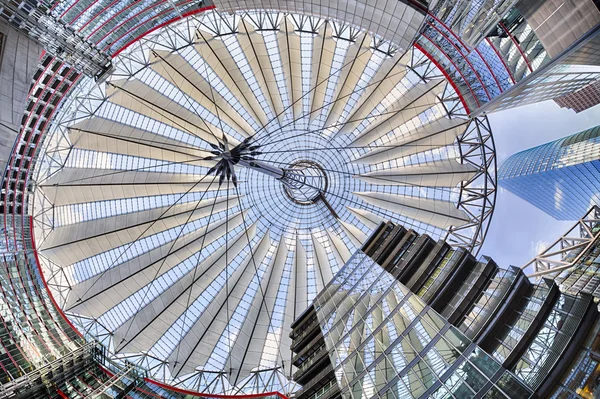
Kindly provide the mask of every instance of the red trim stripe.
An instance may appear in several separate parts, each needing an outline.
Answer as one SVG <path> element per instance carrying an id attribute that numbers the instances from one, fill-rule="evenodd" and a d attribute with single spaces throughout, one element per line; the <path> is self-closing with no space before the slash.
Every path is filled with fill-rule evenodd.
<path id="1" fill-rule="evenodd" d="M 198 397 L 212 398 L 217 399 L 250 399 L 263 398 L 271 396 L 276 396 L 282 399 L 289 399 L 288 397 L 276 391 L 259 394 L 226 395 L 217 394 L 201 393 L 180 388 L 172 386 L 153 380 L 149 378 L 144 378 L 144 381 L 158 386 L 164 389 Z"/>
<path id="2" fill-rule="evenodd" d="M 452 86 L 456 92 L 467 113 L 467 114 L 471 114 L 469 108 L 465 100 L 454 81 L 441 65 L 425 50 L 422 46 L 415 42 L 414 46 L 422 52 L 430 61 L 434 63 L 446 78 Z"/>

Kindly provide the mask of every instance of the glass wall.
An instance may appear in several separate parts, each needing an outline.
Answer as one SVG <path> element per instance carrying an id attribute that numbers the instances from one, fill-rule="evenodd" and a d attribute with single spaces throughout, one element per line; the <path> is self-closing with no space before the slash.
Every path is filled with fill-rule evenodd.
<path id="1" fill-rule="evenodd" d="M 349 398 L 418 398 L 422 397 L 451 398 L 468 398 L 491 390 L 501 397 L 517 398 L 530 396 L 531 392 L 517 381 L 515 377 L 425 303 L 365 254 L 359 251 L 351 258 L 314 302 L 329 354 L 343 396 Z"/>

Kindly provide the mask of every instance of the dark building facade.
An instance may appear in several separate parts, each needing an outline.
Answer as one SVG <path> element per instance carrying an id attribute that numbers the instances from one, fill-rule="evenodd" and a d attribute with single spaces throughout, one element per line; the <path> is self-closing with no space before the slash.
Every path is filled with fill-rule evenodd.
<path id="1" fill-rule="evenodd" d="M 437 241 L 389 222 L 381 224 L 377 230 L 317 297 L 305 314 L 294 323 L 292 350 L 296 353 L 297 381 L 304 386 L 298 398 L 347 397 L 426 398 L 430 397 L 467 398 L 475 397 L 496 398 L 569 397 L 567 392 L 593 392 L 594 386 L 591 376 L 598 364 L 594 351 L 597 345 L 598 311 L 591 295 L 583 293 L 564 293 L 553 280 L 530 281 L 522 270 L 514 267 L 502 269 L 488 256 L 477 259 L 467 251 L 453 248 L 443 241 Z"/>

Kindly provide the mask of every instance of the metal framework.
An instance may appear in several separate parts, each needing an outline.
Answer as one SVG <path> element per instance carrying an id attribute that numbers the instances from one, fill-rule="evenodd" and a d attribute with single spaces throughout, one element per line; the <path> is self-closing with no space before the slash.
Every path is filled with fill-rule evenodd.
<path id="1" fill-rule="evenodd" d="M 583 256 L 593 247 L 597 246 L 600 235 L 600 207 L 594 206 L 564 234 L 545 250 L 540 254 L 524 265 L 522 269 L 532 267 L 534 271 L 528 277 L 535 278 L 550 275 L 556 275 L 561 272 L 568 270 L 576 266 Z"/>
<path id="2" fill-rule="evenodd" d="M 439 238 L 446 238 L 455 245 L 477 251 L 481 246 L 493 208 L 495 189 L 494 171 L 495 167 L 494 149 L 488 122 L 485 118 L 470 120 L 460 96 L 456 93 L 451 82 L 446 81 L 436 100 L 444 107 L 447 118 L 456 120 L 465 125 L 464 131 L 456 140 L 454 148 L 467 170 L 473 171 L 457 190 L 456 203 L 459 210 L 469 217 L 469 222 L 443 233 Z M 222 392 L 224 388 L 231 392 L 224 380 L 225 376 L 219 372 L 202 370 L 174 379 L 167 377 L 168 362 L 149 355 L 114 355 L 113 360 L 134 362 L 149 370 L 152 375 L 175 384 L 211 392 Z M 55 124 L 56 134 L 51 144 L 46 149 L 44 163 L 50 171 L 45 177 L 37 182 L 41 187 L 58 174 L 69 157 L 72 147 L 68 138 L 68 130 L 73 123 L 68 111 L 63 111 L 60 121 Z M 317 34 L 331 25 L 335 36 L 342 40 L 358 40 L 359 32 L 342 24 L 325 22 L 305 17 L 293 17 L 287 22 L 303 32 Z M 410 52 L 410 61 L 408 68 L 420 77 L 422 84 L 432 84 L 447 77 L 433 62 L 416 49 Z M 63 267 L 51 261 L 42 253 L 49 286 L 53 289 L 62 306 L 66 303 L 71 287 Z M 151 65 L 159 52 L 147 53 L 136 51 L 127 51 L 120 54 L 122 61 L 116 74 L 125 77 L 135 76 L 142 69 Z M 71 102 L 64 105 L 70 109 L 78 110 L 77 119 L 87 114 L 93 116 L 98 105 L 111 100 L 106 92 L 97 90 L 81 95 L 71 95 Z M 103 326 L 97 319 L 74 314 L 72 318 L 86 337 L 100 340 L 109 348 L 113 348 L 112 331 Z M 56 227 L 54 216 L 56 208 L 46 195 L 39 195 L 36 219 L 39 223 L 40 243 Z M 262 373 L 254 373 L 254 377 L 237 384 L 233 389 L 245 390 L 252 386 L 248 381 L 254 381 L 255 391 L 258 378 L 264 383 L 277 383 L 277 389 L 283 392 L 292 392 L 288 382 L 283 383 L 283 376 L 290 372 L 273 368 L 276 378 L 266 378 Z M 238 25 L 226 19 L 198 19 L 197 21 L 214 34 L 223 37 L 236 31 Z M 157 36 L 152 35 L 141 40 L 136 46 L 148 45 L 171 51 L 184 47 L 185 43 L 175 43 L 167 45 Z M 282 16 L 264 16 L 253 14 L 248 16 L 262 30 L 270 30 L 275 22 L 281 23 Z M 373 44 L 374 49 L 388 57 L 396 56 L 396 47 L 378 39 Z M 376 208 L 358 201 L 354 205 L 371 212 Z M 189 45 L 204 40 L 198 35 L 188 37 Z M 329 204 L 329 209 L 338 208 L 333 213 L 334 218 L 339 218 L 340 207 Z M 280 131 L 273 135 L 277 141 L 285 138 Z M 268 140 L 258 139 L 262 146 L 268 145 Z M 360 242 L 356 237 L 350 236 L 348 240 Z M 369 152 L 358 151 L 358 156 Z M 325 167 L 326 174 L 332 172 Z M 86 85 L 79 85 L 82 90 Z"/>
<path id="3" fill-rule="evenodd" d="M 43 181 L 31 181 L 31 169 L 47 167 L 53 170 L 45 179 L 60 171 L 72 150 L 68 137 L 67 127 L 72 121 L 62 119 L 58 124 L 54 119 L 55 113 L 67 107 L 80 109 L 84 113 L 93 114 L 96 104 L 106 100 L 106 93 L 100 96 L 78 97 L 70 103 L 63 101 L 76 85 L 79 91 L 82 86 L 81 72 L 46 53 L 40 61 L 41 66 L 31 90 L 22 131 L 16 143 L 3 186 L 4 236 L 3 245 L 5 253 L 18 253 L 31 250 L 33 221 L 29 216 L 33 212 L 34 197 L 28 194 L 35 192 L 35 222 L 42 242 L 55 227 L 55 206 L 37 186 Z M 116 55 L 132 44 L 146 40 L 153 41 L 153 37 L 139 38 L 151 30 L 212 7 L 210 4 L 193 4 L 188 1 L 180 1 L 171 9 L 140 8 L 138 4 L 125 7 L 116 13 L 108 12 L 100 5 L 87 8 L 77 2 L 66 8 L 58 3 L 51 6 L 51 14 L 79 27 L 86 39 L 105 52 Z M 486 118 L 472 119 L 466 130 L 455 143 L 464 164 L 469 164 L 478 172 L 461 184 L 457 202 L 458 208 L 469 215 L 470 223 L 450 230 L 446 236 L 453 244 L 477 251 L 485 236 L 495 200 L 495 162 L 493 142 Z M 198 370 L 179 380 L 169 381 L 183 387 L 210 392 L 261 392 L 267 387 L 289 393 L 296 389 L 287 382 L 288 370 L 275 368 L 253 373 L 232 390 L 222 372 Z M 45 279 L 60 307 L 64 305 L 70 288 L 67 277 L 60 266 L 44 257 L 45 274 L 36 278 Z M 437 98 L 446 108 L 448 117 L 469 120 L 469 109 L 454 81 L 450 80 Z M 427 84 L 435 79 L 448 77 L 436 62 L 411 50 L 411 68 Z M 78 315 L 75 319 L 77 328 L 89 339 L 94 338 L 103 341 L 107 348 L 111 348 L 111 333 L 93 318 L 86 318 Z M 158 378 L 168 365 L 163 360 L 141 355 L 118 355 L 114 360 L 138 364 Z M 360 37 L 360 31 L 347 25 L 330 22 L 336 38 L 355 42 Z M 297 28 L 317 34 L 324 23 L 316 19 L 303 17 L 294 21 Z M 387 57 L 395 55 L 398 47 L 382 40 L 375 40 L 373 48 Z M 52 123 L 57 132 L 54 142 L 46 142 L 45 158 L 39 157 L 41 146 L 48 137 L 47 132 Z M 274 28 L 275 23 L 272 17 L 254 15 L 248 18 L 256 18 L 265 30 Z M 129 65 L 150 65 L 149 57 L 132 59 Z M 126 24 L 116 23 L 122 12 L 132 14 Z M 233 33 L 225 26 L 213 26 L 218 34 Z M 371 212 L 374 208 L 362 203 L 363 208 Z M 137 71 L 131 69 L 126 73 L 133 76 Z M 349 241 L 357 238 L 346 232 Z M 123 58 L 135 57 L 123 52 Z"/>
<path id="4" fill-rule="evenodd" d="M 87 40 L 78 35 L 75 30 L 51 15 L 42 3 L 33 6 L 28 2 L 19 3 L 4 0 L 0 4 L 0 15 L 14 26 L 23 31 L 43 46 L 45 50 L 62 61 L 71 65 L 79 71 L 89 76 L 98 78 L 111 70 L 111 59 L 109 55 Z"/>
<path id="5" fill-rule="evenodd" d="M 486 236 L 495 206 L 497 187 L 497 164 L 495 146 L 489 121 L 486 116 L 469 116 L 466 101 L 460 94 L 454 82 L 441 66 L 420 46 L 415 47 L 421 51 L 414 51 L 410 63 L 411 68 L 425 81 L 444 76 L 447 80 L 446 86 L 439 98 L 446 108 L 448 115 L 454 118 L 469 118 L 471 122 L 466 130 L 457 140 L 462 161 L 476 167 L 479 172 L 467 181 L 461 183 L 461 190 L 457 206 L 467 212 L 471 217 L 472 222 L 463 226 L 451 228 L 444 239 L 453 246 L 465 248 L 475 254 L 479 252 Z"/>

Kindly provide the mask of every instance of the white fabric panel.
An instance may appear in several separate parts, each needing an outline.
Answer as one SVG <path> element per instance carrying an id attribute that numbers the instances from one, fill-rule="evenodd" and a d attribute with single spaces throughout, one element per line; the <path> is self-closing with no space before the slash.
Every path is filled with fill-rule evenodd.
<path id="1" fill-rule="evenodd" d="M 317 277 L 317 292 L 321 292 L 328 283 L 333 279 L 333 275 L 331 267 L 327 253 L 323 246 L 313 234 L 312 237 L 312 241 L 313 247 L 315 254 L 315 261 Z"/>
<path id="2" fill-rule="evenodd" d="M 124 213 L 119 215 L 72 224 L 62 226 L 54 229 L 40 247 L 43 250 L 70 243 L 71 242 L 89 239 L 97 236 L 119 231 L 139 225 L 150 223 L 155 220 L 168 218 L 184 214 L 188 216 L 196 207 L 195 213 L 195 217 L 200 217 L 207 216 L 211 211 L 218 212 L 227 208 L 227 202 L 225 196 L 215 199 L 208 199 L 200 201 L 194 201 L 182 204 L 178 203 L 170 207 L 169 205 L 138 212 Z M 235 198 L 229 202 L 229 208 L 236 206 L 239 201 Z"/>
<path id="3" fill-rule="evenodd" d="M 455 187 L 460 183 L 469 180 L 478 173 L 478 169 L 471 164 L 461 164 L 452 159 L 436 160 L 436 161 L 426 164 L 418 164 L 402 167 L 386 169 L 381 171 L 370 172 L 357 177 L 367 183 L 382 185 L 410 185 L 436 187 Z"/>
<path id="4" fill-rule="evenodd" d="M 222 38 L 213 38 L 205 33 L 198 31 L 203 40 L 194 47 L 211 68 L 238 99 L 243 99 L 249 106 L 245 108 L 252 111 L 253 115 L 256 115 L 261 125 L 267 124 L 268 120 L 267 116 L 240 70 L 236 62 L 223 42 Z"/>
<path id="5" fill-rule="evenodd" d="M 266 100 L 271 110 L 278 114 L 276 110 L 275 104 L 278 100 L 273 98 L 272 90 L 275 89 L 277 94 L 278 91 L 273 73 L 271 68 L 262 68 L 257 56 L 256 49 L 260 47 L 255 45 L 253 41 L 258 41 L 262 40 L 264 48 L 264 39 L 260 33 L 256 33 L 254 29 L 250 24 L 240 23 L 238 26 L 238 33 L 237 37 L 241 47 L 252 70 L 254 76 L 262 90 Z M 271 81 L 271 84 L 266 83 Z"/>
<path id="6" fill-rule="evenodd" d="M 351 46 L 343 62 L 343 68 L 341 69 L 337 87 L 333 99 L 334 103 L 326 120 L 325 126 L 331 126 L 336 125 L 352 93 L 356 90 L 356 86 L 370 59 L 373 51 L 370 47 L 370 39 L 369 35 L 362 33 L 355 41 L 362 44 L 359 46 Z M 339 127 L 333 127 L 334 130 Z"/>
<path id="7" fill-rule="evenodd" d="M 258 317 L 267 314 L 265 308 L 261 307 L 263 300 L 263 294 L 267 289 L 273 270 L 274 265 L 271 261 L 261 280 L 261 287 L 251 300 L 252 304 L 246 318 L 242 322 L 242 327 L 238 334 L 234 336 L 230 355 L 225 363 L 226 368 L 230 369 L 232 373 L 245 369 L 250 370 L 249 365 L 258 363 L 261 357 L 252 352 L 248 352 L 248 344 L 252 337 L 261 337 L 257 349 L 263 348 L 268 328 L 268 315 L 261 324 Z M 231 319 L 228 323 L 238 323 L 231 316 L 239 305 L 247 289 L 249 280 L 255 276 L 255 269 L 252 260 L 247 267 L 247 276 L 243 275 L 229 297 L 229 302 L 224 306 L 229 306 L 229 311 L 222 310 L 217 317 L 217 326 L 221 318 L 225 322 L 228 314 Z M 204 364 L 208 357 L 202 349 L 193 353 L 190 359 L 190 364 Z M 257 252 L 255 256 L 256 268 L 265 260 L 262 252 Z M 270 241 L 268 235 L 264 235 L 263 239 L 266 246 L 270 246 Z M 223 323 L 224 329 L 218 334 L 228 334 L 228 327 Z M 213 327 L 211 324 L 211 331 L 207 334 L 212 334 Z M 200 342 L 199 347 L 204 346 Z M 208 350 L 208 345 L 204 348 Z M 187 371 L 183 369 L 183 374 Z"/>
<path id="8" fill-rule="evenodd" d="M 72 184 L 79 185 L 83 184 L 100 186 L 107 185 L 111 186 L 120 185 L 153 184 L 163 184 L 196 183 L 205 176 L 201 175 L 172 173 L 148 172 L 145 170 L 119 170 L 83 168 L 69 168 L 67 167 L 43 182 L 45 186 L 60 185 L 68 185 Z M 206 182 L 210 182 L 213 180 L 207 177 Z"/>
<path id="9" fill-rule="evenodd" d="M 285 266 L 285 244 L 281 240 L 277 243 L 270 243 L 276 246 L 275 253 L 271 261 L 270 267 L 272 271 L 268 283 L 263 284 L 263 291 L 265 295 L 263 304 L 260 295 L 255 298 L 253 311 L 258 306 L 258 312 L 254 314 L 254 318 L 250 317 L 245 320 L 244 329 L 254 329 L 251 333 L 245 336 L 244 340 L 238 340 L 232 352 L 232 358 L 238 359 L 234 363 L 241 366 L 231 371 L 233 381 L 239 381 L 240 376 L 247 375 L 253 368 L 261 366 L 261 357 L 266 349 L 266 345 L 277 346 L 279 350 L 287 352 L 287 347 L 281 346 L 282 335 L 289 335 L 289 325 L 283 325 L 283 331 L 275 331 L 271 328 L 269 328 L 273 314 L 277 296 Z M 281 364 L 281 351 L 277 354 L 278 364 Z M 272 335 L 279 333 L 278 338 Z M 265 233 L 269 237 L 270 233 Z M 245 357 L 242 362 L 243 355 Z"/>
<path id="10" fill-rule="evenodd" d="M 196 365 L 204 365 L 212 353 L 222 334 L 226 334 L 227 325 L 231 316 L 235 311 L 245 292 L 250 282 L 256 273 L 254 263 L 258 269 L 266 256 L 270 243 L 265 234 L 258 245 L 252 248 L 254 254 L 249 254 L 242 262 L 234 276 L 230 277 L 229 292 L 222 290 L 212 301 L 204 313 L 196 322 L 182 340 L 179 346 L 179 350 L 173 353 L 169 358 L 171 371 L 176 376 L 194 371 Z M 226 367 L 240 368 L 239 364 L 227 364 Z M 268 277 L 270 273 L 269 266 L 262 277 Z M 248 241 L 242 238 L 241 242 L 247 246 Z M 259 290 L 256 295 L 261 295 Z"/>
<path id="11" fill-rule="evenodd" d="M 385 222 L 384 218 L 374 214 L 370 211 L 359 208 L 355 208 L 347 206 L 347 210 L 348 209 L 364 224 L 370 229 L 374 231 L 378 227 L 380 223 Z"/>
<path id="12" fill-rule="evenodd" d="M 280 93 L 279 89 L 273 68 L 270 67 L 271 61 L 264 36 L 259 32 L 257 32 L 255 27 L 250 23 L 248 23 L 243 19 L 239 27 L 240 31 L 244 27 L 247 34 L 247 39 L 254 51 L 256 55 L 256 59 L 262 74 L 264 74 L 267 89 L 274 112 L 277 114 L 280 122 L 282 121 L 284 114 L 284 103 L 282 99 L 282 93 Z M 242 41 L 247 40 L 243 37 Z"/>
<path id="13" fill-rule="evenodd" d="M 151 55 L 151 68 L 167 80 L 187 94 L 201 106 L 219 118 L 238 132 L 246 137 L 253 133 L 253 129 L 248 122 L 229 105 L 227 103 L 216 89 L 211 90 L 208 86 L 208 93 L 202 88 L 206 89 L 207 83 L 202 77 L 180 54 L 163 51 L 157 51 L 158 56 Z M 188 107 L 192 108 L 191 103 Z"/>
<path id="14" fill-rule="evenodd" d="M 470 218 L 464 211 L 457 209 L 455 204 L 450 202 L 425 198 L 413 197 L 376 192 L 356 192 L 355 194 L 368 203 L 383 209 L 387 209 L 402 215 L 431 225 L 445 230 L 451 226 L 461 226 L 469 222 Z"/>
<path id="15" fill-rule="evenodd" d="M 320 115 L 324 106 L 324 101 L 330 75 L 334 74 L 336 71 L 332 70 L 333 59 L 336 47 L 336 41 L 332 35 L 332 30 L 329 24 L 325 24 L 323 37 L 315 38 L 315 44 L 319 43 L 317 47 L 321 50 L 317 57 L 313 57 L 313 71 L 317 71 L 312 75 L 316 77 L 316 81 L 314 85 L 313 98 L 310 119 L 311 121 Z M 315 60 L 317 63 L 315 66 Z"/>
<path id="16" fill-rule="evenodd" d="M 296 236 L 296 242 L 294 256 L 294 260 L 295 276 L 296 280 L 295 285 L 295 301 L 296 303 L 294 315 L 294 321 L 308 306 L 308 298 L 307 275 L 307 258 L 306 251 L 298 236 Z"/>
<path id="17" fill-rule="evenodd" d="M 334 254 L 338 260 L 338 265 L 343 265 L 350 259 L 351 255 L 350 251 L 346 245 L 338 235 L 327 230 L 326 230 L 334 251 Z"/>
<path id="18" fill-rule="evenodd" d="M 153 119 L 169 125 L 176 129 L 185 131 L 215 145 L 217 141 L 216 137 L 222 137 L 223 132 L 215 126 L 208 125 L 195 113 L 180 105 L 153 89 L 138 80 L 116 80 L 109 83 L 106 89 L 110 102 L 124 107 Z M 231 142 L 238 143 L 231 138 L 229 138 Z"/>
<path id="19" fill-rule="evenodd" d="M 278 263 L 277 256 L 273 256 L 269 267 L 271 274 L 265 275 L 262 281 L 262 291 L 264 300 L 260 290 L 254 298 L 249 315 L 244 322 L 242 332 L 237 339 L 230 358 L 233 367 L 232 374 L 245 375 L 257 367 L 274 367 L 281 364 L 281 351 L 287 351 L 287 348 L 280 346 L 282 333 L 289 335 L 290 327 L 285 325 L 280 329 L 275 330 L 270 326 L 281 278 L 284 270 L 285 262 Z M 272 364 L 261 364 L 263 353 L 268 350 L 267 346 L 278 348 L 276 357 L 277 361 Z"/>
<path id="20" fill-rule="evenodd" d="M 72 130 L 70 135 L 74 148 L 139 157 L 155 159 L 161 161 L 160 164 L 182 164 L 198 166 L 203 166 L 209 168 L 215 165 L 215 161 L 207 161 L 198 159 L 212 155 L 207 152 L 194 151 L 197 154 L 189 154 L 187 150 L 183 151 L 174 147 L 173 150 L 166 146 L 162 148 L 152 145 L 146 145 L 146 142 L 134 142 L 121 139 L 86 133 L 79 130 Z"/>
<path id="21" fill-rule="evenodd" d="M 373 142 L 387 133 L 402 125 L 439 102 L 437 95 L 442 91 L 443 87 L 439 80 L 433 80 L 427 83 L 414 86 L 411 89 L 380 116 L 370 119 L 370 124 L 354 141 L 352 145 L 365 146 Z"/>
<path id="22" fill-rule="evenodd" d="M 56 206 L 83 203 L 97 201 L 103 201 L 127 198 L 173 194 L 183 195 L 187 192 L 191 193 L 209 191 L 215 191 L 219 189 L 218 182 L 213 183 L 208 178 L 205 182 L 201 182 L 194 186 L 195 182 L 177 184 L 179 183 L 146 184 L 142 183 L 138 184 L 92 185 L 74 183 L 71 185 L 40 185 L 48 199 Z"/>
<path id="23" fill-rule="evenodd" d="M 340 134 L 349 133 L 357 127 L 375 108 L 379 106 L 384 98 L 400 83 L 407 73 L 406 64 L 410 59 L 410 51 L 403 56 L 397 55 L 385 60 L 380 68 L 375 75 L 370 84 L 365 90 L 365 94 L 361 98 L 360 104 L 347 120 L 349 121 L 340 128 Z M 373 120 L 373 117 L 368 120 Z"/>
<path id="24" fill-rule="evenodd" d="M 156 277 L 168 271 L 213 242 L 227 233 L 225 219 L 215 223 L 210 225 L 208 229 L 204 228 L 199 230 L 188 236 L 180 238 L 175 245 L 171 242 L 139 256 L 88 280 L 73 286 L 66 305 L 72 312 L 93 317 L 98 317 L 151 282 Z M 231 227 L 239 226 L 242 222 L 241 217 L 238 215 L 230 218 L 229 223 Z"/>
<path id="25" fill-rule="evenodd" d="M 91 232 L 82 232 L 77 229 L 73 229 L 69 234 L 80 234 L 82 238 L 72 237 L 56 237 L 57 246 L 50 246 L 54 240 L 45 242 L 41 249 L 48 258 L 62 265 L 70 265 L 96 255 L 120 246 L 126 245 L 139 239 L 179 226 L 183 227 L 189 217 L 188 224 L 203 218 L 207 218 L 210 213 L 210 206 L 197 211 L 189 218 L 191 211 L 156 221 L 132 226 L 97 236 L 96 232 L 102 233 L 103 227 L 100 221 L 94 226 L 95 230 Z M 83 234 L 90 234 L 90 238 L 83 237 Z"/>
<path id="26" fill-rule="evenodd" d="M 280 26 L 282 30 L 285 26 L 285 29 L 288 33 L 286 37 L 287 43 L 287 47 L 288 52 L 282 56 L 289 58 L 289 64 L 291 81 L 292 106 L 294 119 L 300 118 L 302 114 L 302 62 L 300 36 L 294 32 L 294 25 L 290 20 L 291 16 L 284 19 L 284 25 Z"/>
<path id="27" fill-rule="evenodd" d="M 291 109 L 289 111 L 293 114 L 293 101 L 292 78 L 292 67 L 290 61 L 290 53 L 288 39 L 289 35 L 288 32 L 293 33 L 293 25 L 287 18 L 283 18 L 277 34 L 277 40 L 284 78 L 286 86 L 288 103 Z"/>
<path id="28" fill-rule="evenodd" d="M 132 351 L 147 351 L 173 324 L 185 311 L 188 305 L 188 297 L 190 304 L 198 298 L 206 288 L 225 267 L 225 253 L 230 257 L 234 257 L 247 246 L 246 233 L 242 232 L 231 239 L 227 251 L 224 246 L 201 262 L 196 272 L 195 279 L 193 270 L 180 279 L 151 302 L 140 310 L 135 318 L 126 322 L 115 331 L 115 341 L 118 345 L 115 351 L 125 353 Z M 248 232 L 250 239 L 254 237 L 256 230 L 254 225 L 249 228 Z"/>
<path id="29" fill-rule="evenodd" d="M 403 136 L 399 137 L 387 144 L 386 148 L 378 148 L 355 160 L 353 162 L 361 164 L 373 164 L 403 157 L 452 144 L 458 136 L 466 130 L 469 120 L 441 118 L 420 127 Z"/>
<path id="30" fill-rule="evenodd" d="M 259 121 L 264 117 L 255 114 L 253 108 L 233 81 L 231 77 L 223 67 L 221 63 L 213 57 L 213 53 L 206 43 L 202 42 L 196 46 L 193 54 L 199 58 L 201 54 L 199 49 L 204 49 L 204 53 L 210 59 L 205 59 L 207 67 L 201 65 L 198 71 L 184 59 L 181 53 L 175 53 L 165 56 L 166 52 L 160 54 L 173 65 L 193 83 L 194 89 L 190 94 L 196 97 L 202 96 L 215 102 L 220 109 L 219 116 L 223 113 L 225 113 L 244 129 L 252 130 L 246 122 L 235 109 L 232 109 L 231 104 L 223 97 L 219 91 L 214 88 L 217 83 L 206 79 L 200 74 L 208 74 L 211 68 L 217 76 L 227 87 L 235 97 L 237 102 L 239 102 L 245 111 L 249 113 L 255 121 Z M 250 100 L 254 99 L 253 95 Z"/>
<path id="31" fill-rule="evenodd" d="M 367 237 L 361 230 L 347 222 L 341 221 L 340 220 L 340 224 L 354 245 L 358 248 L 362 247 L 362 246 L 366 241 Z"/>
<path id="32" fill-rule="evenodd" d="M 95 132 L 102 135 L 118 138 L 126 139 L 137 142 L 140 144 L 150 144 L 158 146 L 162 146 L 166 149 L 174 151 L 184 151 L 190 159 L 194 157 L 203 157 L 210 155 L 206 150 L 202 150 L 184 141 L 180 141 L 149 131 L 143 130 L 114 121 L 98 117 L 92 117 L 69 127 L 69 135 L 72 143 L 78 141 L 77 137 L 81 137 L 91 132 Z M 89 148 L 92 150 L 99 150 L 95 148 Z"/>

